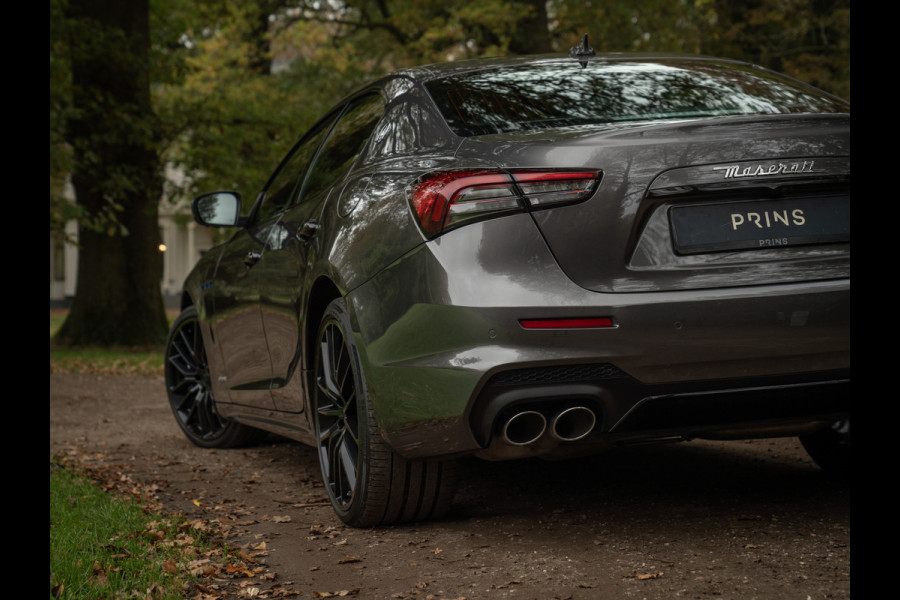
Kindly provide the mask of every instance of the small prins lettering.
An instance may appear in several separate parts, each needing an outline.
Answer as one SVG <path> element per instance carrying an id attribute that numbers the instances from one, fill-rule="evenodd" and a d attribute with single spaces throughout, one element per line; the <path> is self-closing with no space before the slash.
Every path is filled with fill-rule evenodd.
<path id="1" fill-rule="evenodd" d="M 768 176 L 801 174 L 819 172 L 814 169 L 814 161 L 801 161 L 803 162 L 785 163 L 775 163 L 768 166 L 761 164 L 754 166 L 753 165 L 742 168 L 738 165 L 713 167 L 712 170 L 717 171 L 724 171 L 724 178 L 764 177 Z"/>
<path id="2" fill-rule="evenodd" d="M 790 211 L 786 209 L 781 211 L 772 211 L 737 213 L 730 213 L 732 228 L 736 231 L 739 227 L 752 225 L 760 229 L 766 229 L 776 226 L 802 226 L 807 222 L 802 209 L 794 209 Z"/>

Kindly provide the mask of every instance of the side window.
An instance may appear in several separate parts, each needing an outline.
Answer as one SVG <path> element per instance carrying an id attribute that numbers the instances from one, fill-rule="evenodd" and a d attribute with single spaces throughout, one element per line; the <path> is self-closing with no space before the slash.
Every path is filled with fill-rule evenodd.
<path id="1" fill-rule="evenodd" d="M 334 121 L 332 117 L 315 128 L 302 138 L 283 161 L 270 180 L 266 188 L 264 197 L 257 213 L 256 222 L 261 222 L 281 213 L 295 200 L 298 192 L 298 186 L 303 179 L 323 139 L 330 129 Z"/>
<path id="2" fill-rule="evenodd" d="M 367 159 L 379 158 L 403 155 L 412 151 L 438 147 L 439 141 L 423 132 L 423 129 L 434 129 L 442 126 L 437 122 L 439 117 L 415 102 L 398 102 L 393 105 L 375 134 L 375 144 Z M 429 138 L 433 141 L 428 142 Z"/>
<path id="3" fill-rule="evenodd" d="M 344 177 L 352 166 L 374 130 L 384 111 L 384 102 L 380 94 L 374 93 L 362 97 L 353 102 L 344 113 L 325 142 L 305 183 L 301 194 L 302 198 L 313 197 Z"/>

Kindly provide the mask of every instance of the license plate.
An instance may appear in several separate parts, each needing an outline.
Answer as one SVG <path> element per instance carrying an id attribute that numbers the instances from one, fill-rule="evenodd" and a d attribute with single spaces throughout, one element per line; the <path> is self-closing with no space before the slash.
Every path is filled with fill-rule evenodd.
<path id="1" fill-rule="evenodd" d="M 765 249 L 775 247 L 850 242 L 850 196 L 823 197 L 700 204 L 674 206 L 668 209 L 675 251 L 679 254 L 693 254 L 733 250 Z"/>

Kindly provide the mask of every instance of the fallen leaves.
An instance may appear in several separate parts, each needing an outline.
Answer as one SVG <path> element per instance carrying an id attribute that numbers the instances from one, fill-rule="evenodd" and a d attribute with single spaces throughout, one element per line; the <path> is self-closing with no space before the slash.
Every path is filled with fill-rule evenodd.
<path id="1" fill-rule="evenodd" d="M 211 561 L 209 558 L 204 558 L 189 562 L 188 567 L 189 571 L 192 576 L 196 576 L 211 577 L 215 575 L 217 568 Z"/>
<path id="2" fill-rule="evenodd" d="M 168 573 L 173 574 L 177 573 L 178 570 L 176 562 L 173 558 L 170 558 L 163 563 L 163 570 Z"/>
<path id="3" fill-rule="evenodd" d="M 244 576 L 249 578 L 254 576 L 254 572 L 242 565 L 234 564 L 225 564 L 225 573 L 235 576 Z"/>
<path id="4" fill-rule="evenodd" d="M 249 512 L 230 504 L 228 500 L 216 501 L 194 491 L 190 504 L 205 514 L 230 512 L 219 519 L 193 518 L 174 527 L 173 521 L 164 517 L 147 523 L 144 531 L 118 534 L 107 541 L 107 545 L 116 548 L 118 538 L 139 535 L 147 537 L 160 546 L 179 548 L 189 560 L 179 569 L 176 560 L 168 559 L 161 565 L 164 572 L 177 575 L 180 570 L 198 580 L 185 583 L 184 597 L 193 600 L 221 600 L 238 597 L 242 598 L 267 599 L 290 598 L 301 595 L 300 591 L 288 589 L 284 584 L 273 583 L 278 576 L 258 560 L 268 555 L 267 542 L 237 544 L 226 548 L 220 541 L 236 534 L 233 526 L 255 523 L 255 520 L 239 520 L 235 515 Z M 161 487 L 155 483 L 146 484 L 137 481 L 127 472 L 131 467 L 118 464 L 96 464 L 110 459 L 102 453 L 84 453 L 73 449 L 64 455 L 57 454 L 57 461 L 75 463 L 78 469 L 97 482 L 102 489 L 119 495 L 139 498 L 148 509 L 166 515 L 158 496 Z M 98 562 L 92 566 L 92 579 L 96 585 L 101 585 L 117 568 L 102 565 Z M 211 549 L 201 553 L 195 545 L 198 538 L 214 542 Z M 64 595 L 62 583 L 50 592 L 60 595 Z M 178 531 L 174 537 L 165 533 L 165 529 Z M 278 517 L 278 522 L 289 522 L 290 517 Z M 112 556 L 126 556 L 121 552 Z"/>
<path id="5" fill-rule="evenodd" d="M 291 522 L 291 517 L 287 515 L 281 516 L 273 516 L 265 515 L 260 519 L 263 521 L 269 521 L 277 523 L 284 523 Z"/>
<path id="6" fill-rule="evenodd" d="M 233 550 L 225 556 L 220 556 L 221 550 L 217 549 L 211 552 L 209 556 L 189 563 L 190 574 L 207 579 L 207 584 L 194 584 L 194 588 L 199 592 L 196 596 L 190 596 L 192 600 L 217 600 L 230 597 L 235 591 L 228 592 L 229 582 L 237 586 L 237 596 L 244 598 L 256 598 L 260 599 L 285 598 L 300 595 L 298 591 L 283 588 L 280 584 L 275 584 L 265 590 L 264 585 L 275 580 L 277 576 L 264 565 L 257 563 L 254 559 L 268 554 L 264 542 L 252 547 Z"/>
<path id="7" fill-rule="evenodd" d="M 655 573 L 633 573 L 622 578 L 627 579 L 632 578 L 640 581 L 653 579 L 657 579 L 663 577 L 664 572 L 660 571 Z"/>
<path id="8" fill-rule="evenodd" d="M 105 568 L 97 561 L 95 561 L 92 566 L 92 576 L 91 578 L 93 583 L 98 586 L 101 587 L 105 586 L 107 581 L 107 573 Z"/>
<path id="9" fill-rule="evenodd" d="M 306 539 L 311 541 L 323 538 L 327 538 L 329 539 L 337 537 L 341 534 L 341 529 L 331 526 L 323 528 L 318 525 L 314 525 L 309 528 L 309 534 Z"/>
<path id="10" fill-rule="evenodd" d="M 331 504 L 329 500 L 323 500 L 321 501 L 316 501 L 300 503 L 294 503 L 291 505 L 295 508 L 304 508 L 324 506 L 330 506 Z"/>

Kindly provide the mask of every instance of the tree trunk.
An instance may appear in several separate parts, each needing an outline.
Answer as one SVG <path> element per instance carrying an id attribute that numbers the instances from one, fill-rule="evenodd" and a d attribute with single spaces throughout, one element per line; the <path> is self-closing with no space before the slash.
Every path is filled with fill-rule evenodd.
<path id="1" fill-rule="evenodd" d="M 167 326 L 160 288 L 162 257 L 159 249 L 158 204 L 162 189 L 158 126 L 150 103 L 149 24 L 149 0 L 71 0 L 72 101 L 76 117 L 69 122 L 68 135 L 75 161 L 72 177 L 78 204 L 84 211 L 79 237 L 80 245 L 77 288 L 70 313 L 56 339 L 65 345 L 144 345 L 164 342 Z"/>
<path id="2" fill-rule="evenodd" d="M 522 20 L 514 34 L 509 47 L 510 53 L 523 55 L 548 53 L 552 51 L 546 8 L 546 0 L 524 0 L 520 3 L 530 6 L 531 10 L 528 18 Z"/>

